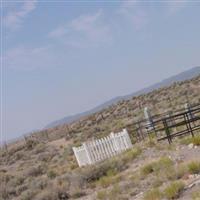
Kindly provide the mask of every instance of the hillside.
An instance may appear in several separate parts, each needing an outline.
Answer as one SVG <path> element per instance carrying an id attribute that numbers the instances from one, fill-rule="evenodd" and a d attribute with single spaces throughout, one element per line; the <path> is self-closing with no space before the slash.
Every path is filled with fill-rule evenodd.
<path id="1" fill-rule="evenodd" d="M 74 115 L 66 117 L 63 117 L 65 118 L 53 122 L 47 125 L 46 128 L 49 128 L 67 123 L 70 123 L 79 119 L 82 117 L 92 114 L 101 110 L 108 107 L 109 106 L 116 103 L 121 100 L 127 100 L 135 96 L 136 96 L 147 93 L 159 88 L 168 86 L 173 83 L 176 82 L 178 82 L 190 79 L 194 77 L 199 74 L 200 74 L 200 67 L 195 67 L 191 69 L 183 72 L 177 75 L 171 77 L 153 85 L 148 87 L 141 90 L 125 96 L 122 96 L 116 97 L 88 111 Z"/>
<path id="2" fill-rule="evenodd" d="M 200 141 L 199 132 L 197 132 L 194 141 L 187 137 L 175 140 L 173 144 L 169 145 L 166 141 L 158 142 L 153 139 L 148 139 L 140 143 L 136 143 L 133 148 L 112 159 L 104 161 L 96 166 L 91 166 L 79 168 L 72 151 L 72 146 L 79 146 L 82 142 L 96 138 L 100 138 L 109 134 L 111 131 L 116 132 L 143 118 L 143 108 L 147 105 L 152 114 L 157 114 L 167 111 L 173 111 L 182 108 L 187 101 L 193 104 L 200 102 L 200 74 L 198 76 L 189 80 L 174 83 L 165 87 L 154 90 L 148 93 L 138 95 L 121 101 L 95 113 L 68 124 L 61 125 L 35 133 L 33 135 L 6 146 L 0 150 L 0 200 L 61 200 L 74 199 L 97 200 L 95 199 L 123 200 L 127 199 L 134 200 L 166 200 L 164 199 L 196 200 L 200 199 L 200 193 L 199 189 L 200 179 Z M 134 133 L 129 129 L 129 135 Z"/>

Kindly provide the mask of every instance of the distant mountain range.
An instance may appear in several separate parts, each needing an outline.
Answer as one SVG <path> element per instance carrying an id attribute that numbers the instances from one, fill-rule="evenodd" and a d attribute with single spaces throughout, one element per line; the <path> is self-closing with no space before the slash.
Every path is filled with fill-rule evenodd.
<path id="1" fill-rule="evenodd" d="M 55 126 L 73 122 L 81 118 L 82 117 L 92 114 L 101 110 L 111 105 L 116 103 L 121 100 L 126 100 L 132 98 L 133 96 L 137 96 L 143 94 L 148 93 L 156 89 L 168 86 L 174 83 L 175 82 L 179 82 L 183 81 L 188 80 L 200 74 L 200 66 L 199 66 L 183 72 L 177 75 L 171 77 L 162 81 L 152 85 L 149 87 L 144 88 L 136 92 L 132 93 L 128 95 L 123 96 L 119 96 L 112 99 L 92 109 L 85 112 L 84 112 L 70 116 L 65 117 L 59 120 L 53 122 L 47 125 L 45 128 L 50 128 Z"/>

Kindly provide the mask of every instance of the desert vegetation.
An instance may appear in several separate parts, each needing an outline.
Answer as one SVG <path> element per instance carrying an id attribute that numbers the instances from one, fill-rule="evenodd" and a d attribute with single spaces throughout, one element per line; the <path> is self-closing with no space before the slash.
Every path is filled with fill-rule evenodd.
<path id="1" fill-rule="evenodd" d="M 50 200 L 81 199 L 104 199 L 123 200 L 127 199 L 142 200 L 181 199 L 183 198 L 196 200 L 200 198 L 199 184 L 200 176 L 200 139 L 199 132 L 195 131 L 195 137 L 183 137 L 179 139 L 175 139 L 171 145 L 164 141 L 158 143 L 154 138 L 148 138 L 144 141 L 139 143 L 135 143 L 133 148 L 119 155 L 104 161 L 94 166 L 88 166 L 79 168 L 73 155 L 72 146 L 78 146 L 84 141 L 94 138 L 99 138 L 109 134 L 112 131 L 118 131 L 143 117 L 143 107 L 148 106 L 152 113 L 160 113 L 165 111 L 179 109 L 189 99 L 190 103 L 198 103 L 200 99 L 200 76 L 190 80 L 174 84 L 168 87 L 156 90 L 150 93 L 141 95 L 125 101 L 122 101 L 88 117 L 85 117 L 76 122 L 52 128 L 34 133 L 31 137 L 27 137 L 14 143 L 5 145 L 0 151 L 0 200 Z M 132 134 L 131 130 L 127 130 Z"/>

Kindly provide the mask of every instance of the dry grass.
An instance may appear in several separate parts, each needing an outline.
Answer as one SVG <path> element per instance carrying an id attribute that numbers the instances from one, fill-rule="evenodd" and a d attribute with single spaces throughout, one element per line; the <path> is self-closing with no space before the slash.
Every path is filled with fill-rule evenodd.
<path id="1" fill-rule="evenodd" d="M 178 198 L 183 190 L 185 185 L 184 184 L 184 183 L 180 181 L 176 181 L 171 183 L 164 189 L 164 196 L 168 199 L 173 199 Z"/>
<path id="2" fill-rule="evenodd" d="M 200 173 L 200 161 L 193 161 L 189 163 L 188 166 L 189 172 L 192 174 L 196 174 Z"/>
<path id="3" fill-rule="evenodd" d="M 153 188 L 155 189 L 152 189 L 148 191 L 144 194 L 144 200 L 161 200 L 162 198 L 162 194 L 158 188 Z"/>
<path id="4" fill-rule="evenodd" d="M 192 193 L 192 200 L 199 200 L 200 198 L 200 188 L 199 190 Z"/>
<path id="5" fill-rule="evenodd" d="M 186 145 L 192 144 L 198 146 L 200 145 L 200 135 L 196 135 L 193 137 L 189 136 L 191 137 L 185 137 L 180 140 L 180 143 Z"/>

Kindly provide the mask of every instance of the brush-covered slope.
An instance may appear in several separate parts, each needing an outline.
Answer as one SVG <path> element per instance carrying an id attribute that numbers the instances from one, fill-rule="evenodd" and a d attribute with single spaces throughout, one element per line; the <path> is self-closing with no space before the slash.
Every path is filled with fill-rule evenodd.
<path id="1" fill-rule="evenodd" d="M 106 108 L 111 105 L 116 103 L 121 100 L 127 100 L 133 97 L 134 96 L 136 96 L 147 93 L 159 88 L 168 86 L 173 83 L 176 82 L 178 82 L 188 80 L 200 74 L 200 67 L 195 67 L 191 69 L 183 72 L 177 75 L 171 77 L 160 82 L 150 86 L 141 90 L 125 96 L 120 96 L 112 99 L 88 111 L 74 115 L 65 117 L 64 118 L 53 122 L 47 125 L 46 128 L 49 128 L 67 123 L 70 123 L 79 119 L 82 117 L 92 114 Z"/>
<path id="2" fill-rule="evenodd" d="M 199 187 L 200 177 L 199 175 L 200 171 L 200 137 L 196 136 L 195 140 L 185 138 L 176 140 L 170 147 L 166 142 L 158 143 L 152 140 L 148 140 L 142 143 L 135 144 L 134 148 L 114 158 L 98 164 L 97 166 L 90 166 L 83 168 L 78 168 L 75 158 L 72 151 L 72 146 L 78 145 L 84 141 L 105 136 L 112 131 L 118 131 L 132 123 L 143 118 L 143 107 L 148 106 L 153 114 L 160 113 L 164 111 L 178 109 L 182 107 L 187 100 L 191 103 L 198 103 L 200 100 L 200 76 L 197 77 L 183 82 L 175 83 L 167 87 L 155 90 L 147 94 L 139 95 L 128 100 L 124 100 L 103 110 L 81 119 L 76 122 L 41 131 L 33 134 L 33 137 L 26 138 L 26 141 L 21 140 L 7 146 L 0 150 L 0 200 L 43 200 L 86 199 L 90 200 L 105 199 L 123 200 L 128 199 L 136 200 L 143 199 L 147 200 L 166 199 L 199 199 L 200 195 Z M 187 147 L 189 143 L 194 143 L 195 147 L 191 146 Z M 193 187 L 189 186 L 193 183 Z"/>

